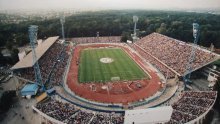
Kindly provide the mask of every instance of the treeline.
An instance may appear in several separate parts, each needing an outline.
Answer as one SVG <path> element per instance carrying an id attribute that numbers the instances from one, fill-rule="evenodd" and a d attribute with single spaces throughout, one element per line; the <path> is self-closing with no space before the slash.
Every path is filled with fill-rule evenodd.
<path id="1" fill-rule="evenodd" d="M 128 10 L 127 11 L 109 11 L 91 12 L 87 12 L 74 15 L 66 17 L 65 28 L 65 37 L 81 37 L 96 36 L 96 32 L 99 32 L 100 36 L 111 36 L 116 35 L 129 34 L 133 32 L 133 21 L 132 19 L 133 15 L 137 15 L 139 18 L 137 25 L 139 37 L 143 37 L 153 32 L 157 32 L 174 38 L 188 42 L 193 42 L 192 29 L 192 23 L 196 22 L 200 24 L 200 38 L 198 44 L 207 47 L 212 43 L 218 48 L 220 48 L 220 15 L 216 15 L 210 14 L 199 13 L 163 11 L 150 11 L 134 10 L 136 11 Z M 57 35 L 61 36 L 61 26 L 58 18 L 44 21 L 32 21 L 24 22 L 17 24 L 0 24 L 0 46 L 5 46 L 10 48 L 11 45 L 16 45 L 21 46 L 29 42 L 28 35 L 28 25 L 34 24 L 39 26 L 38 37 L 42 39 L 52 36 Z"/>
<path id="2" fill-rule="evenodd" d="M 0 122 L 5 118 L 5 114 L 10 108 L 13 104 L 14 103 L 16 102 L 16 91 L 12 90 L 11 91 L 7 91 L 3 92 L 1 96 L 0 97 Z"/>

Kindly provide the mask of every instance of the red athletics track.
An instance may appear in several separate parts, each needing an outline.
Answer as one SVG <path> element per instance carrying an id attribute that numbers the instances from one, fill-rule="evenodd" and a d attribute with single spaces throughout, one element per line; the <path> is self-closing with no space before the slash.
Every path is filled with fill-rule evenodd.
<path id="1" fill-rule="evenodd" d="M 79 45 L 75 47 L 73 56 L 71 62 L 71 63 L 67 77 L 67 84 L 70 89 L 76 94 L 82 97 L 93 101 L 105 103 L 121 103 L 125 105 L 129 104 L 128 103 L 137 101 L 143 99 L 147 98 L 155 94 L 161 87 L 160 79 L 159 78 L 156 73 L 151 70 L 149 70 L 149 67 L 144 66 L 140 57 L 133 53 L 127 48 L 120 45 L 110 44 L 92 44 L 88 45 Z M 147 79 L 134 81 L 121 81 L 105 83 L 92 83 L 94 82 L 86 83 L 78 83 L 78 67 L 77 62 L 79 59 L 81 49 L 82 50 L 91 47 L 89 48 L 104 47 L 117 47 L 122 49 L 134 59 L 142 68 L 143 69 L 148 72 L 148 73 L 151 77 L 151 79 Z M 109 90 L 105 89 L 103 89 L 103 86 L 110 86 Z M 136 84 L 142 85 L 138 88 Z"/>

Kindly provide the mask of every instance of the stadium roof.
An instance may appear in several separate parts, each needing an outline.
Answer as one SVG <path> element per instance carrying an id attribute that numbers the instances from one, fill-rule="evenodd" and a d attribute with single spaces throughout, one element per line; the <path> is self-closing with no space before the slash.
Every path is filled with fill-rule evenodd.
<path id="1" fill-rule="evenodd" d="M 169 121 L 171 117 L 173 109 L 171 106 L 165 106 L 161 107 L 158 107 L 145 109 L 131 110 L 127 110 L 125 111 L 125 115 L 124 124 L 145 124 L 164 123 Z"/>
<path id="2" fill-rule="evenodd" d="M 55 37 L 50 37 L 45 40 L 42 44 L 38 45 L 35 49 L 37 58 L 36 60 L 34 63 L 33 60 L 32 52 L 31 52 L 21 60 L 18 62 L 11 68 L 12 70 L 24 68 L 32 67 L 35 63 L 37 61 L 43 56 L 41 55 L 45 55 L 44 54 L 55 42 L 59 37 L 60 36 L 53 36 Z"/>

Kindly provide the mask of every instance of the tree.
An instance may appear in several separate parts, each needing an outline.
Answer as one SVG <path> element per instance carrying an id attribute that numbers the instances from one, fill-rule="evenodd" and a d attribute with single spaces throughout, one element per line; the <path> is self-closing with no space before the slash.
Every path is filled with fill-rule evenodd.
<path id="1" fill-rule="evenodd" d="M 12 50 L 13 46 L 13 43 L 11 41 L 7 41 L 6 44 L 6 48 L 10 50 Z"/>
<path id="2" fill-rule="evenodd" d="M 16 43 L 18 46 L 22 46 L 28 43 L 29 39 L 28 40 L 28 35 L 26 34 L 21 33 L 17 34 L 15 38 L 16 42 Z"/>
<path id="3" fill-rule="evenodd" d="M 5 45 L 4 37 L 5 38 L 3 35 L 3 33 L 2 35 L 0 31 L 0 47 Z"/>
<path id="4" fill-rule="evenodd" d="M 157 29 L 157 32 L 161 34 L 166 34 L 166 24 L 165 23 L 161 23 L 160 28 Z"/>
<path id="5" fill-rule="evenodd" d="M 1 54 L 1 49 L 0 52 L 0 65 L 5 65 L 6 61 L 5 63 L 5 59 L 2 53 Z"/>
<path id="6" fill-rule="evenodd" d="M 2 97 L 0 99 L 0 114 L 2 114 L 2 113 L 7 111 L 13 103 L 13 99 L 16 95 L 16 91 L 5 91 L 2 95 Z"/>
<path id="7" fill-rule="evenodd" d="M 121 42 L 127 42 L 127 40 L 133 41 L 132 40 L 131 36 L 129 32 L 124 32 L 122 33 Z"/>
<path id="8" fill-rule="evenodd" d="M 220 104 L 220 78 L 218 78 L 216 83 L 215 84 L 213 89 L 215 90 L 213 91 L 217 91 L 217 97 L 214 107 L 216 107 L 219 112 L 220 112 L 219 106 Z"/>
<path id="9" fill-rule="evenodd" d="M 218 48 L 220 48 L 220 36 L 219 32 L 220 26 L 220 19 L 220 15 L 209 14 L 201 13 L 169 12 L 159 11 L 125 11 L 113 11 L 91 12 L 85 12 L 80 14 L 76 14 L 66 17 L 65 28 L 65 35 L 67 38 L 76 37 L 82 37 L 95 36 L 96 32 L 99 31 L 101 36 L 117 36 L 121 35 L 124 31 L 128 32 L 133 29 L 132 15 L 139 15 L 139 20 L 137 24 L 137 28 L 141 31 L 145 30 L 147 32 L 142 32 L 141 36 L 147 35 L 153 32 L 157 32 L 184 41 L 193 41 L 192 32 L 192 23 L 196 20 L 196 22 L 200 24 L 201 30 L 201 34 L 204 30 L 208 31 L 200 35 L 200 45 L 207 46 L 212 42 Z M 43 21 L 30 20 L 23 22 L 19 23 L 19 25 L 15 24 L 10 24 L 0 23 L 0 46 L 7 47 L 11 49 L 14 48 L 11 46 L 22 46 L 28 42 L 28 33 L 27 31 L 30 24 L 35 24 L 39 26 L 38 34 L 38 38 L 43 39 L 43 38 L 57 35 L 61 36 L 60 22 L 58 18 L 52 18 L 54 19 L 41 20 Z M 127 35 L 123 37 L 123 41 L 124 41 L 131 35 Z M 16 14 L 15 19 L 18 18 Z M 39 17 L 33 17 L 36 19 Z M 15 40 L 17 42 L 12 42 Z"/>
<path id="10" fill-rule="evenodd" d="M 15 48 L 13 48 L 11 52 L 12 65 L 13 64 L 14 64 L 18 62 L 19 61 L 19 57 L 18 56 L 19 50 Z"/>

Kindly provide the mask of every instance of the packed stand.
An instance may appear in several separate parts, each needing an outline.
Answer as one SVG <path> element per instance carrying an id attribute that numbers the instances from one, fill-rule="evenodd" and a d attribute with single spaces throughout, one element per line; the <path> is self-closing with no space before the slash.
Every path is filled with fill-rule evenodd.
<path id="1" fill-rule="evenodd" d="M 177 72 L 182 75 L 186 72 L 186 65 L 188 64 L 189 58 L 191 54 L 192 49 L 192 45 L 186 43 L 160 34 L 156 33 L 153 33 L 137 41 L 135 44 L 139 46 L 145 50 L 147 52 L 153 56 L 157 58 L 165 64 L 176 71 Z M 195 60 L 193 61 L 192 68 L 193 69 L 199 68 L 212 61 L 220 57 L 217 56 L 217 55 L 204 49 L 197 47 L 195 47 Z"/>
<path id="2" fill-rule="evenodd" d="M 58 43 L 55 43 L 54 46 L 51 47 L 50 50 L 47 51 L 43 57 L 43 58 L 39 60 L 40 69 L 41 71 L 41 75 L 44 83 L 48 77 L 48 75 L 54 66 L 54 65 L 62 50 L 62 49 L 64 46 Z"/>
<path id="3" fill-rule="evenodd" d="M 55 119 L 63 122 L 64 121 L 69 118 L 75 113 L 79 111 L 80 110 L 76 108 L 72 105 L 68 103 L 64 103 L 51 99 L 46 102 L 42 103 L 38 103 L 36 106 L 36 108 L 40 110 L 42 112 Z"/>
<path id="4" fill-rule="evenodd" d="M 157 60 L 151 56 L 146 53 L 144 52 L 146 51 L 144 51 L 134 44 L 132 44 L 128 45 L 141 55 L 142 59 L 143 58 L 154 66 L 165 76 L 167 76 L 167 78 L 171 78 L 175 77 L 175 73 L 173 72 L 164 65 L 162 64 Z"/>
<path id="5" fill-rule="evenodd" d="M 67 50 L 63 50 L 60 55 L 55 66 L 53 70 L 50 78 L 50 82 L 53 84 L 58 85 L 62 83 L 63 75 L 65 71 L 66 68 L 65 68 L 67 64 L 69 56 L 67 52 L 65 51 Z"/>
<path id="6" fill-rule="evenodd" d="M 72 117 L 67 120 L 67 123 L 70 124 L 88 124 L 94 115 L 95 114 L 86 112 L 80 110 L 77 114 L 72 116 Z"/>
<path id="7" fill-rule="evenodd" d="M 121 36 L 112 36 L 106 37 L 108 36 L 104 37 L 83 37 L 73 38 L 70 40 L 74 42 L 73 43 L 79 44 L 90 43 L 120 43 L 121 41 Z"/>
<path id="8" fill-rule="evenodd" d="M 83 109 L 81 110 L 76 106 L 69 103 L 66 103 L 58 101 L 54 99 L 48 99 L 47 101 L 41 102 L 36 105 L 36 108 L 47 115 L 55 119 L 68 124 L 86 124 L 90 123 L 93 124 L 123 124 L 124 120 L 124 116 L 123 114 L 109 113 L 97 112 Z"/>
<path id="9" fill-rule="evenodd" d="M 11 66 L 8 65 L 6 66 L 1 67 L 0 65 L 0 76 L 8 75 L 12 73 L 12 71 L 10 69 Z"/>
<path id="10" fill-rule="evenodd" d="M 7 82 L 12 76 L 11 77 L 12 71 L 10 70 L 10 66 L 2 66 L 4 67 L 0 67 L 0 84 L 3 82 Z"/>
<path id="11" fill-rule="evenodd" d="M 64 51 L 63 51 L 65 47 L 65 46 L 61 45 L 63 44 L 58 43 L 54 43 L 46 52 L 38 61 L 39 66 L 40 68 L 42 80 L 44 82 L 46 82 L 49 77 L 49 75 L 56 64 L 57 60 L 59 57 Z M 27 68 L 20 71 L 18 75 L 26 79 L 33 81 L 35 81 L 35 76 L 34 69 L 33 67 L 31 68 Z M 61 62 L 64 63 L 64 61 Z M 66 59 L 66 54 L 65 57 Z"/>
<path id="12" fill-rule="evenodd" d="M 217 96 L 217 92 L 213 91 L 209 91 L 199 92 L 190 91 L 188 92 L 184 92 L 180 100 L 179 100 L 175 103 L 172 105 L 173 109 L 174 109 L 172 114 L 171 119 L 167 124 L 171 124 L 184 123 L 189 122 L 197 118 L 204 113 L 210 109 L 214 103 Z"/>

